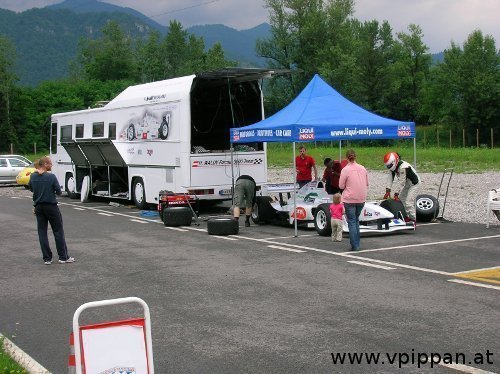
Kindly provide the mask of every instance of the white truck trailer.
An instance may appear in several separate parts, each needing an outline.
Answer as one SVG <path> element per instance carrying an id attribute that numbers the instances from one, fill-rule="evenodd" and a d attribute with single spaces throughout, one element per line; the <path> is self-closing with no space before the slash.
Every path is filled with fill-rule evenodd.
<path id="1" fill-rule="evenodd" d="M 82 201 L 93 195 L 116 199 L 132 200 L 139 209 L 143 209 L 149 204 L 157 204 L 160 191 L 196 195 L 199 199 L 214 200 L 230 200 L 233 180 L 242 174 L 252 175 L 258 185 L 267 182 L 267 162 L 264 143 L 240 144 L 231 153 L 229 128 L 249 125 L 263 119 L 262 79 L 270 76 L 273 72 L 266 69 L 248 69 L 232 68 L 133 86 L 129 87 L 104 106 L 98 108 L 55 114 L 51 117 L 51 155 L 53 162 L 53 169 L 63 189 L 72 198 L 82 197 Z"/>

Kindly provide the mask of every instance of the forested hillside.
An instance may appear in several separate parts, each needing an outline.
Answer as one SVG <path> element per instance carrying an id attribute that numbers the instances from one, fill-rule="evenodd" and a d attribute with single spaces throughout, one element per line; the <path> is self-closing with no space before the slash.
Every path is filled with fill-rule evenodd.
<path id="1" fill-rule="evenodd" d="M 68 76 L 71 62 L 75 59 L 78 47 L 78 43 L 81 38 L 97 38 L 100 34 L 100 30 L 111 20 L 117 22 L 127 34 L 134 38 L 147 36 L 151 30 L 158 30 L 162 36 L 168 32 L 168 27 L 162 26 L 148 19 L 144 16 L 127 13 L 127 9 L 95 1 L 85 2 L 86 7 L 66 8 L 71 5 L 76 6 L 80 1 L 67 1 L 56 6 L 39 9 L 34 9 L 20 13 L 0 9 L 0 35 L 10 39 L 15 46 L 17 55 L 16 70 L 20 84 L 34 86 L 42 81 L 64 78 Z M 269 36 L 269 25 L 263 24 L 251 29 L 241 31 L 221 25 L 213 25 L 195 26 L 185 30 L 204 39 L 206 49 L 210 48 L 219 41 L 230 60 L 238 61 L 245 66 L 256 66 L 264 64 L 264 60 L 255 55 L 256 38 Z M 89 7 L 95 3 L 100 6 Z M 118 8 L 120 11 L 110 11 Z M 100 10 L 105 4 L 104 11 Z"/>
<path id="2" fill-rule="evenodd" d="M 262 25 L 250 30 L 238 31 L 218 24 L 185 30 L 179 22 L 171 21 L 166 34 L 156 30 L 133 15 L 125 13 L 77 13 L 64 9 L 35 9 L 17 14 L 0 9 L 0 135 L 0 151 L 7 151 L 11 146 L 20 151 L 30 149 L 35 142 L 42 148 L 49 144 L 50 114 L 86 108 L 98 101 L 110 100 L 126 87 L 135 84 L 182 76 L 229 66 L 245 66 L 241 58 L 245 48 L 241 48 L 232 54 L 227 45 L 252 46 L 239 36 L 225 34 L 236 32 L 258 41 L 248 54 L 262 58 L 268 68 L 291 70 L 290 74 L 274 78 L 264 84 L 266 116 L 270 115 L 287 105 L 303 88 L 314 75 L 318 74 L 348 99 L 373 112 L 386 117 L 412 122 L 429 129 L 428 134 L 444 131 L 450 145 L 471 146 L 497 144 L 500 137 L 500 56 L 494 38 L 474 29 L 462 44 L 452 43 L 435 62 L 423 40 L 424 31 L 419 25 L 412 24 L 404 31 L 395 33 L 389 23 L 375 20 L 361 22 L 354 17 L 354 0 L 319 1 L 295 0 L 286 6 L 284 2 L 269 2 L 270 25 Z"/>
<path id="3" fill-rule="evenodd" d="M 49 9 L 45 8 L 29 10 L 18 14 L 11 11 L 0 9 L 0 34 L 13 42 L 17 53 L 16 71 L 22 84 L 34 86 L 41 81 L 57 79 L 69 76 L 69 63 L 76 58 L 78 43 L 81 38 L 94 38 L 100 34 L 100 30 L 111 20 L 117 22 L 125 32 L 133 37 L 144 36 L 151 30 L 150 26 L 141 21 L 136 17 L 123 13 L 94 13 L 78 14 L 66 9 Z"/>

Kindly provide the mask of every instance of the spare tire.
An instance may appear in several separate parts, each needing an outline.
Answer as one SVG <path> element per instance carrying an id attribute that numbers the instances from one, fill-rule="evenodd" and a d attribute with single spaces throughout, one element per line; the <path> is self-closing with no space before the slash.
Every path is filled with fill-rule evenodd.
<path id="1" fill-rule="evenodd" d="M 269 196 L 257 196 L 254 203 L 251 216 L 252 220 L 255 224 L 264 224 L 268 223 L 275 217 L 276 213 L 275 209 L 271 205 L 272 198 Z"/>
<path id="2" fill-rule="evenodd" d="M 329 207 L 329 204 L 325 203 L 319 205 L 316 210 L 314 216 L 314 225 L 316 230 L 319 235 L 323 236 L 327 236 L 331 235 L 332 231 L 331 222 L 331 215 Z"/>
<path id="3" fill-rule="evenodd" d="M 207 231 L 209 235 L 223 235 L 221 236 L 230 235 L 235 235 L 239 233 L 239 221 L 232 217 L 221 217 L 219 218 L 210 218 L 207 222 Z"/>
<path id="4" fill-rule="evenodd" d="M 163 209 L 162 221 L 163 220 L 165 226 L 173 227 L 182 226 L 190 226 L 192 221 L 192 210 L 188 207 L 167 207 Z"/>
<path id="5" fill-rule="evenodd" d="M 439 201 L 432 195 L 423 194 L 421 195 L 417 195 L 416 202 L 416 218 L 418 222 L 429 222 L 433 219 L 437 217 L 439 212 Z"/>

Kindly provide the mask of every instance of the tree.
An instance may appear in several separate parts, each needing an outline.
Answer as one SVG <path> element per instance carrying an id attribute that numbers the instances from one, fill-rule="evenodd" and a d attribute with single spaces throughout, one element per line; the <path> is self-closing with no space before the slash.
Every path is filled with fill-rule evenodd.
<path id="1" fill-rule="evenodd" d="M 269 11 L 269 16 L 271 27 L 271 38 L 257 41 L 256 50 L 258 55 L 267 59 L 270 68 L 281 68 L 294 70 L 295 74 L 273 79 L 269 85 L 271 90 L 279 95 L 274 102 L 278 107 L 282 107 L 292 99 L 307 83 L 315 73 L 320 72 L 324 73 L 327 79 L 339 77 L 331 72 L 331 67 L 336 65 L 337 60 L 331 61 L 332 56 L 339 60 L 343 58 L 348 44 L 346 41 L 349 34 L 348 30 L 350 26 L 349 18 L 353 13 L 354 0 L 266 0 L 265 4 Z"/>
<path id="2" fill-rule="evenodd" d="M 148 35 L 145 42 L 138 41 L 137 45 L 136 58 L 137 58 L 138 74 L 141 82 L 149 82 L 163 79 L 165 74 L 164 62 L 161 45 L 161 36 L 159 32 L 153 29 Z"/>
<path id="3" fill-rule="evenodd" d="M 0 133 L 3 135 L 0 138 L 0 149 L 8 150 L 11 144 L 17 144 L 17 134 L 11 119 L 11 97 L 17 77 L 14 71 L 14 63 L 16 56 L 14 47 L 9 40 L 1 36 L 0 37 Z"/>
<path id="4" fill-rule="evenodd" d="M 134 79 L 136 71 L 134 63 L 134 56 L 131 38 L 125 35 L 119 25 L 115 21 L 110 21 L 102 30 L 102 36 L 94 40 L 85 39 L 81 41 L 79 55 L 78 59 L 87 79 L 97 79 L 102 81 L 126 79 Z"/>
<path id="5" fill-rule="evenodd" d="M 421 107 L 423 92 L 429 73 L 432 60 L 427 47 L 422 41 L 423 33 L 420 27 L 414 24 L 410 24 L 408 28 L 409 33 L 398 32 L 394 47 L 395 60 L 391 74 L 394 78 L 392 89 L 392 112 L 395 118 L 419 122 L 427 120 L 422 112 Z"/>
<path id="6" fill-rule="evenodd" d="M 444 61 L 431 71 L 431 78 L 428 84 L 425 106 L 434 122 L 447 124 L 455 131 L 465 130 L 470 143 L 475 144 L 470 140 L 475 139 L 476 129 L 480 130 L 481 142 L 489 142 L 489 128 L 497 128 L 500 121 L 500 111 L 497 106 L 500 101 L 500 58 L 499 52 L 496 48 L 494 39 L 490 36 L 484 37 L 481 31 L 477 30 L 469 35 L 467 40 L 463 45 L 463 50 L 453 42 L 451 48 L 444 51 Z"/>
<path id="7" fill-rule="evenodd" d="M 386 116 L 391 114 L 389 102 L 388 98 L 393 77 L 390 73 L 391 66 L 394 62 L 394 55 L 392 29 L 386 20 L 380 25 L 378 21 L 374 20 L 356 24 L 355 33 L 358 40 L 357 44 L 358 48 L 355 52 L 357 69 L 353 78 L 357 85 L 358 90 L 354 99 L 358 104 L 362 105 L 371 110 Z"/>

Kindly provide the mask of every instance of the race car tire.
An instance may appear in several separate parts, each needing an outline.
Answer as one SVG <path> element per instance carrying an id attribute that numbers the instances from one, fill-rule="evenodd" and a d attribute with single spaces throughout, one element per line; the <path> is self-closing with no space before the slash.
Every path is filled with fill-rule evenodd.
<path id="1" fill-rule="evenodd" d="M 235 235 L 239 233 L 239 221 L 231 217 L 222 217 L 220 218 L 210 218 L 207 222 L 207 231 L 209 235 L 215 235 L 222 236 L 231 235 Z"/>
<path id="2" fill-rule="evenodd" d="M 272 200 L 272 198 L 268 196 L 256 196 L 251 216 L 252 220 L 255 224 L 264 224 L 268 223 L 273 219 L 276 214 L 275 210 L 270 203 Z"/>
<path id="3" fill-rule="evenodd" d="M 417 195 L 416 200 L 416 218 L 418 222 L 429 222 L 433 219 L 437 217 L 439 213 L 439 201 L 432 195 L 423 194 L 421 195 Z"/>
<path id="4" fill-rule="evenodd" d="M 403 219 L 408 216 L 407 215 L 405 208 L 401 201 L 399 201 L 391 199 L 386 199 L 386 200 L 381 201 L 380 206 L 393 214 L 395 219 Z"/>
<path id="5" fill-rule="evenodd" d="M 314 225 L 317 232 L 320 236 L 327 236 L 331 235 L 332 231 L 331 224 L 331 216 L 329 204 L 320 204 L 317 208 L 315 212 L 314 219 Z"/>
<path id="6" fill-rule="evenodd" d="M 188 207 L 167 207 L 163 209 L 162 219 L 165 226 L 169 227 L 186 226 L 190 226 L 192 222 L 192 210 Z"/>

